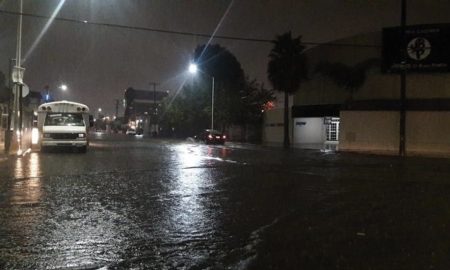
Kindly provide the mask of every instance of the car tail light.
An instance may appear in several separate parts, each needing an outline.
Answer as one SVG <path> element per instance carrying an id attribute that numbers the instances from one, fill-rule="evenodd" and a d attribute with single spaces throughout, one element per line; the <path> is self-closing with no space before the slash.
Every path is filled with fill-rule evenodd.
<path id="1" fill-rule="evenodd" d="M 226 139 L 226 135 L 223 135 L 222 138 L 225 139 Z"/>
<path id="2" fill-rule="evenodd" d="M 208 136 L 209 139 L 213 139 L 213 137 L 210 133 Z"/>

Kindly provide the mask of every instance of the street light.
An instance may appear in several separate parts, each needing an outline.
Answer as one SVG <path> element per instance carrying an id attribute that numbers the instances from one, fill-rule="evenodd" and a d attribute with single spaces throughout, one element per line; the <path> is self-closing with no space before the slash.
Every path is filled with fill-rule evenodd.
<path id="1" fill-rule="evenodd" d="M 97 116 L 98 119 L 102 118 L 99 116 L 103 115 L 100 113 L 102 113 L 102 109 L 99 107 L 97 111 L 98 111 Z"/>
<path id="2" fill-rule="evenodd" d="M 211 130 L 215 129 L 214 128 L 214 96 L 215 84 L 215 80 L 214 76 L 208 75 L 211 77 L 212 83 L 212 90 L 211 88 L 212 93 L 211 104 L 212 104 L 211 111 Z M 188 69 L 189 73 L 194 74 L 196 74 L 198 70 L 198 66 L 196 64 L 192 63 L 191 62 Z"/>
<path id="3" fill-rule="evenodd" d="M 190 64 L 188 69 L 191 74 L 195 74 L 197 72 L 197 68 L 198 69 L 196 64 L 192 64 L 192 63 Z"/>
<path id="4" fill-rule="evenodd" d="M 54 92 L 54 91 L 55 90 L 50 90 L 50 86 L 45 84 L 44 89 L 46 93 L 45 96 L 45 101 L 48 102 L 54 100 L 52 97 L 53 96 L 55 96 L 56 98 L 57 92 Z M 64 92 L 68 90 L 68 86 L 66 84 L 62 84 L 55 89 L 59 89 Z M 63 94 L 58 94 L 58 96 L 61 96 Z M 53 92 L 55 93 L 52 94 L 50 93 Z"/>

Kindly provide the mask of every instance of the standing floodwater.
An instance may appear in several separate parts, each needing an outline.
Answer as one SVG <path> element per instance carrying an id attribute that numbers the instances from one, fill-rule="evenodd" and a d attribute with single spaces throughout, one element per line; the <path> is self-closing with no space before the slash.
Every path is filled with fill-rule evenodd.
<path id="1" fill-rule="evenodd" d="M 450 264 L 447 251 L 450 246 L 448 207 L 450 203 L 450 169 L 448 160 L 367 156 L 293 149 L 286 151 L 275 148 L 235 145 L 216 146 L 119 136 L 111 137 L 97 134 L 87 154 L 60 151 L 47 153 L 33 152 L 21 158 L 0 159 L 0 269 L 275 269 L 448 269 Z"/>

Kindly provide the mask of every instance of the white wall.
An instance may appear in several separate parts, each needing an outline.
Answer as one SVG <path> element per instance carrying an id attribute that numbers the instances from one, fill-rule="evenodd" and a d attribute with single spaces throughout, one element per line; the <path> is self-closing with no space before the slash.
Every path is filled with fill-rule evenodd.
<path id="1" fill-rule="evenodd" d="M 321 144 L 325 142 L 325 130 L 324 119 L 320 117 L 315 118 L 295 118 L 293 122 L 293 143 L 300 144 Z"/>

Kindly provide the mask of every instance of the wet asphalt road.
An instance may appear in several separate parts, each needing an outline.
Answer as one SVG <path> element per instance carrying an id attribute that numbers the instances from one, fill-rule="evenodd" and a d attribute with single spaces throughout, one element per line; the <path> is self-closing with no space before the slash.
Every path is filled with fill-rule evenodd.
<path id="1" fill-rule="evenodd" d="M 292 149 L 290 150 L 228 143 L 224 146 L 209 146 L 190 142 L 103 135 L 94 138 L 87 154 L 65 152 L 47 153 L 33 152 L 21 158 L 0 159 L 0 269 L 450 269 L 450 160 L 446 159 L 385 157 Z"/>

